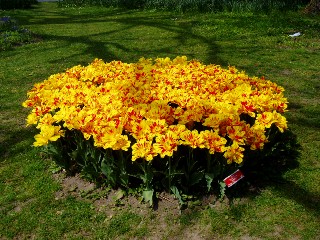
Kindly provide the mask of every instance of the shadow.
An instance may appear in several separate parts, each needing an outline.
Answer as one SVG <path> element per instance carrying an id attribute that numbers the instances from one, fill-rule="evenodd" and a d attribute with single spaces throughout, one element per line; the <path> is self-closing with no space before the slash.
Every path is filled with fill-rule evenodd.
<path id="1" fill-rule="evenodd" d="M 262 176 L 261 174 L 255 178 L 251 177 L 248 181 L 248 176 L 246 176 L 247 180 L 239 184 L 233 189 L 227 193 L 227 194 L 231 207 L 235 199 L 244 198 L 254 199 L 259 196 L 261 192 L 266 188 L 272 188 L 272 192 L 276 193 L 278 196 L 295 201 L 299 205 L 303 206 L 308 212 L 316 217 L 320 220 L 320 196 L 314 193 L 311 193 L 301 186 L 292 181 L 287 180 L 283 178 L 279 178 L 275 179 L 269 176 L 268 175 L 268 180 L 262 180 L 258 178 Z"/>
<path id="2" fill-rule="evenodd" d="M 286 172 L 296 169 L 300 167 L 299 159 L 302 148 L 298 142 L 295 134 L 289 130 L 286 130 L 283 134 L 279 134 L 267 144 L 262 152 L 249 154 L 245 158 L 245 163 L 241 169 L 245 177 L 244 179 L 229 189 L 227 189 L 227 195 L 230 202 L 232 203 L 234 199 L 241 198 L 254 198 L 260 195 L 261 191 L 267 188 L 271 188 L 280 195 L 285 198 L 294 200 L 297 203 L 303 206 L 309 212 L 317 217 L 320 217 L 320 198 L 319 196 L 308 191 L 294 182 L 286 179 L 284 176 Z M 273 144 L 275 140 L 277 144 Z"/>
<path id="3" fill-rule="evenodd" d="M 283 180 L 280 184 L 275 184 L 273 189 L 277 191 L 280 194 L 284 196 L 289 199 L 293 199 L 295 202 L 299 204 L 305 208 L 312 214 L 316 216 L 320 221 L 320 196 L 309 192 L 294 182 L 293 181 Z"/>
<path id="4" fill-rule="evenodd" d="M 20 154 L 31 151 L 30 150 L 30 146 L 32 144 L 32 140 L 34 136 L 36 133 L 36 129 L 29 128 L 25 128 L 23 129 L 19 129 L 14 131 L 6 130 L 5 129 L 0 131 L 0 135 L 4 134 L 4 140 L 0 142 L 0 163 L 5 161 L 8 159 Z M 30 145 L 27 145 L 28 142 Z"/>
<path id="5" fill-rule="evenodd" d="M 141 57 L 149 58 L 164 57 L 173 57 L 185 55 L 190 59 L 198 58 L 195 50 L 196 46 L 204 46 L 207 50 L 205 55 L 205 59 L 198 59 L 206 63 L 212 63 L 222 65 L 228 64 L 218 57 L 219 49 L 213 38 L 194 33 L 193 27 L 201 22 L 193 21 L 184 17 L 177 19 L 174 13 L 141 12 L 132 10 L 106 9 L 94 13 L 84 9 L 81 13 L 74 11 L 62 9 L 61 10 L 46 8 L 40 6 L 36 6 L 36 15 L 31 12 L 22 16 L 17 16 L 18 20 L 31 27 L 43 25 L 43 28 L 51 29 L 49 26 L 60 25 L 61 30 L 55 31 L 55 34 L 50 34 L 48 30 L 38 34 L 40 34 L 44 41 L 58 41 L 61 48 L 67 47 L 73 44 L 83 44 L 83 48 L 75 55 L 68 56 L 67 59 L 73 59 L 82 55 L 90 55 L 94 58 L 99 58 L 105 61 L 119 60 L 125 61 L 134 59 L 136 61 Z M 63 59 L 55 59 L 50 63 L 57 63 Z M 105 28 L 105 30 L 95 30 L 95 28 Z M 82 29 L 76 26 L 81 23 Z M 193 46 L 189 45 L 192 41 Z"/>
<path id="6" fill-rule="evenodd" d="M 290 111 L 294 110 L 298 110 L 304 107 L 303 106 L 303 105 L 298 102 L 295 102 L 291 101 L 288 103 L 288 107 L 287 110 Z"/>
<path id="7" fill-rule="evenodd" d="M 308 105 L 304 106 L 297 111 L 295 115 L 289 117 L 288 119 L 290 122 L 295 124 L 304 126 L 311 129 L 315 129 L 317 132 L 320 128 L 320 113 L 319 104 L 315 105 Z"/>

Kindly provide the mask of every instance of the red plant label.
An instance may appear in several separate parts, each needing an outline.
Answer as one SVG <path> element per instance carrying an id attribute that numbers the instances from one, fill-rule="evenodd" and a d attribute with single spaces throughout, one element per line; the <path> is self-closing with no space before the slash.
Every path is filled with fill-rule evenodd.
<path id="1" fill-rule="evenodd" d="M 243 174 L 239 169 L 232 174 L 227 177 L 223 180 L 227 186 L 228 187 L 230 187 L 236 183 L 245 176 Z"/>

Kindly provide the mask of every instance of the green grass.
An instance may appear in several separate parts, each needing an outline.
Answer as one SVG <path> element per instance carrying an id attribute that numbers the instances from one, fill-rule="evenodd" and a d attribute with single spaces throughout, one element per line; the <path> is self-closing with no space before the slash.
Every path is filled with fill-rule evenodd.
<path id="1" fill-rule="evenodd" d="M 304 16 L 298 13 L 286 13 L 269 15 L 244 13 L 194 14 L 182 14 L 163 12 L 93 8 L 57 8 L 55 3 L 42 3 L 28 10 L 1 11 L 0 16 L 10 16 L 18 20 L 21 25 L 42 37 L 42 41 L 0 52 L 0 120 L 0 192 L 0 239 L 84 239 L 115 239 L 140 239 L 158 236 L 162 239 L 187 238 L 198 236 L 202 239 L 238 239 L 247 237 L 265 239 L 316 239 L 320 234 L 319 226 L 320 206 L 320 145 L 319 128 L 320 116 L 319 112 L 320 102 L 319 90 L 320 42 L 320 18 Z M 241 202 L 230 207 L 225 205 L 191 210 L 176 216 L 162 209 L 154 212 L 150 209 L 145 215 L 136 208 L 120 209 L 111 219 L 105 213 L 97 211 L 92 203 L 71 197 L 55 200 L 55 193 L 61 188 L 49 170 L 50 163 L 41 159 L 38 150 L 31 147 L 36 130 L 25 127 L 26 110 L 21 107 L 21 103 L 26 97 L 26 93 L 34 83 L 42 81 L 51 75 L 78 64 L 86 65 L 95 58 L 101 58 L 106 61 L 119 60 L 126 62 L 135 62 L 141 57 L 174 57 L 178 55 L 186 55 L 189 59 L 196 58 L 207 64 L 214 63 L 224 66 L 233 65 L 253 76 L 263 76 L 285 87 L 289 103 L 289 110 L 286 114 L 290 129 L 297 135 L 302 148 L 301 156 L 297 159 L 299 166 L 286 172 L 278 182 L 273 181 L 267 182 L 259 194 L 249 194 L 241 195 Z M 295 41 L 287 35 L 301 30 L 303 35 Z"/>

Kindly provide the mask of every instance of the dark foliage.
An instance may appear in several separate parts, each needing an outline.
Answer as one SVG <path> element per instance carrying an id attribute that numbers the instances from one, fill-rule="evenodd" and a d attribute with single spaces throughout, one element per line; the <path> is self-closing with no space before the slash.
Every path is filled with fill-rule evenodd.
<path id="1" fill-rule="evenodd" d="M 275 10 L 279 11 L 294 10 L 298 9 L 299 6 L 304 6 L 309 2 L 306 0 L 250 0 L 252 1 L 244 0 L 178 0 L 174 1 L 170 0 L 61 0 L 59 2 L 60 6 L 66 7 L 70 6 L 74 7 L 77 6 L 94 5 L 110 7 L 118 7 L 128 9 L 153 9 L 170 11 L 187 12 L 189 11 L 194 12 L 222 12 L 220 11 L 237 12 L 247 11 L 254 12 L 269 12 Z"/>
<path id="2" fill-rule="evenodd" d="M 6 10 L 11 9 L 17 9 L 30 8 L 32 5 L 37 3 L 37 0 L 0 0 L 0 9 Z"/>

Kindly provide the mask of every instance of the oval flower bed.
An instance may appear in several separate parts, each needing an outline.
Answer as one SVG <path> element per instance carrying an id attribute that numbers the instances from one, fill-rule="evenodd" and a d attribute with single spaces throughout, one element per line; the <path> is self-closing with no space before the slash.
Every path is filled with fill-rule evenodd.
<path id="1" fill-rule="evenodd" d="M 136 63 L 129 64 L 118 61 L 106 63 L 96 58 L 88 67 L 76 66 L 63 73 L 53 75 L 43 82 L 35 84 L 23 106 L 33 108 L 27 119 L 28 125 L 36 125 L 40 132 L 35 137 L 34 146 L 45 146 L 58 163 L 68 170 L 76 169 L 93 179 L 103 181 L 114 187 L 121 186 L 127 188 L 139 186 L 144 199 L 152 203 L 155 191 L 167 190 L 172 192 L 182 201 L 180 193 L 192 193 L 194 189 L 204 189 L 210 191 L 216 179 L 220 179 L 232 169 L 241 166 L 247 152 L 263 150 L 271 130 L 281 132 L 287 129 L 286 119 L 282 114 L 287 106 L 287 101 L 283 94 L 284 89 L 276 84 L 263 78 L 251 77 L 233 67 L 224 69 L 217 65 L 205 65 L 195 60 L 188 61 L 186 57 L 177 57 L 172 60 L 168 58 L 147 59 L 142 58 Z"/>

